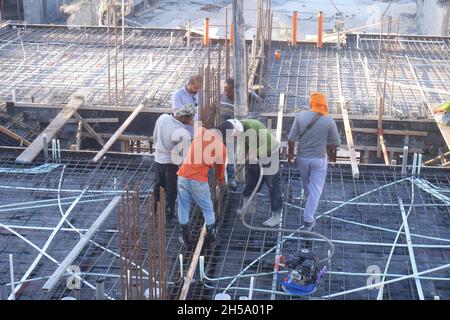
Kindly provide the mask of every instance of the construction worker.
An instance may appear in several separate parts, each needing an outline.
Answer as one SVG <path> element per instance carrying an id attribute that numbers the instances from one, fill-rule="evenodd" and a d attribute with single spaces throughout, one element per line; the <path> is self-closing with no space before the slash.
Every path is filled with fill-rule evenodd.
<path id="1" fill-rule="evenodd" d="M 225 80 L 224 91 L 221 98 L 221 114 L 223 121 L 234 118 L 234 80 L 233 78 L 229 78 Z"/>
<path id="2" fill-rule="evenodd" d="M 174 112 L 178 109 L 183 107 L 186 105 L 191 104 L 195 107 L 196 113 L 194 117 L 194 121 L 198 120 L 198 94 L 201 88 L 202 79 L 202 75 L 192 75 L 189 79 L 186 85 L 179 89 L 173 94 L 172 101 L 172 108 Z M 190 133 L 192 138 L 194 135 L 194 128 L 193 124 L 188 124 L 184 126 Z"/>
<path id="3" fill-rule="evenodd" d="M 220 110 L 221 114 L 221 118 L 225 121 L 234 118 L 234 78 L 229 78 L 225 80 L 224 91 L 221 97 L 221 108 Z M 233 178 L 235 174 L 234 164 L 236 159 L 228 158 L 227 172 L 228 182 L 229 187 L 234 191 L 237 187 L 237 181 Z M 236 150 L 235 149 L 233 155 L 234 155 Z"/>
<path id="4" fill-rule="evenodd" d="M 448 101 L 438 106 L 434 111 L 434 113 L 436 120 L 437 121 L 442 124 L 445 125 L 450 125 L 450 101 Z"/>
<path id="5" fill-rule="evenodd" d="M 208 129 L 201 127 L 196 129 L 195 136 L 190 146 L 186 156 L 178 172 L 178 218 L 181 229 L 180 242 L 186 246 L 191 248 L 192 242 L 190 238 L 189 215 L 192 198 L 200 208 L 204 217 L 207 231 L 206 242 L 214 247 L 220 241 L 217 232 L 217 228 L 214 210 L 208 180 L 208 173 L 210 169 L 216 167 L 218 185 L 224 185 L 225 180 L 224 176 L 225 172 L 226 150 L 224 143 L 224 132 L 216 129 Z"/>
<path id="6" fill-rule="evenodd" d="M 327 174 L 327 146 L 337 148 L 341 143 L 340 137 L 335 123 L 333 119 L 329 114 L 327 101 L 325 96 L 320 93 L 313 93 L 310 98 L 310 110 L 299 114 L 294 121 L 288 139 L 288 161 L 291 163 L 295 156 L 295 142 L 298 142 L 296 162 L 302 178 L 304 188 L 307 198 L 304 214 L 304 229 L 311 231 L 315 226 L 315 213 L 317 209 Z"/>
<path id="7" fill-rule="evenodd" d="M 260 176 L 260 167 L 258 161 L 262 164 L 264 175 L 259 189 L 263 186 L 263 182 L 268 186 L 271 208 L 271 217 L 267 220 L 263 222 L 263 226 L 274 227 L 280 223 L 283 203 L 280 186 L 279 169 L 279 143 L 266 127 L 260 121 L 253 119 L 248 119 L 240 120 L 234 119 L 227 121 L 232 121 L 234 128 L 233 134 L 240 132 L 244 139 L 238 139 L 238 154 L 242 149 L 245 153 L 245 187 L 243 193 L 243 206 L 248 202 L 251 195 L 256 186 Z M 256 213 L 256 195 L 251 201 L 248 207 L 248 213 Z"/>
<path id="8" fill-rule="evenodd" d="M 184 127 L 184 125 L 193 124 L 193 118 L 196 111 L 193 105 L 189 104 L 176 110 L 174 115 L 164 114 L 159 117 L 156 122 L 153 134 L 153 138 L 155 145 L 156 181 L 154 188 L 155 204 L 160 200 L 160 188 L 163 187 L 165 191 L 166 205 L 166 217 L 169 222 L 175 214 L 175 204 L 177 196 L 177 173 L 179 165 L 173 155 L 174 148 L 184 139 L 190 142 L 190 135 Z"/>

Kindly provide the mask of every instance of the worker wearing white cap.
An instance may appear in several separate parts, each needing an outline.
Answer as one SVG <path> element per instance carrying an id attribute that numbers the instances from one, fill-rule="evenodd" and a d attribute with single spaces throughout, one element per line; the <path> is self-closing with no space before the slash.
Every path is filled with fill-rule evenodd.
<path id="1" fill-rule="evenodd" d="M 237 140 L 245 142 L 242 146 L 238 144 L 238 150 L 245 151 L 245 158 L 246 176 L 245 187 L 243 193 L 244 206 L 249 200 L 249 198 L 256 186 L 260 176 L 260 166 L 256 163 L 251 163 L 251 160 L 257 157 L 264 167 L 264 174 L 262 182 L 266 184 L 269 190 L 269 194 L 271 206 L 271 217 L 267 220 L 263 222 L 263 226 L 273 227 L 281 223 L 281 215 L 283 204 L 280 186 L 280 182 L 278 166 L 274 169 L 272 160 L 278 157 L 279 143 L 266 127 L 260 121 L 253 119 L 245 119 L 243 120 L 231 119 L 227 121 L 233 125 L 233 130 L 230 135 L 238 136 L 241 134 L 251 133 L 252 129 L 256 134 L 256 145 L 251 145 L 252 141 L 250 135 L 243 140 Z M 251 202 L 248 211 L 250 213 L 256 213 L 256 198 L 254 197 Z M 243 157 L 238 157 L 239 161 Z"/>

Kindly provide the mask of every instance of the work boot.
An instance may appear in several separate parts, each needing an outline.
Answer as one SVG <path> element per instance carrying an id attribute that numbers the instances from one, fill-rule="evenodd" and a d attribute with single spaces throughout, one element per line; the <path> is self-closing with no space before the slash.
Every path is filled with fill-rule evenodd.
<path id="1" fill-rule="evenodd" d="M 256 194 L 255 196 L 249 205 L 248 205 L 246 213 L 253 214 L 256 212 Z M 248 202 L 249 198 L 250 197 L 243 197 L 243 204 L 240 210 L 242 213 L 243 211 L 244 205 Z"/>
<path id="2" fill-rule="evenodd" d="M 188 248 L 191 248 L 192 246 L 192 241 L 190 237 L 191 231 L 189 225 L 185 224 L 187 225 L 180 225 L 181 229 L 181 233 L 179 236 L 179 240 L 181 244 Z"/>
<path id="3" fill-rule="evenodd" d="M 267 220 L 264 222 L 263 223 L 264 226 L 273 227 L 274 227 L 280 224 L 281 220 L 281 217 L 282 209 L 280 209 L 276 211 L 272 211 L 272 217 Z"/>
<path id="4" fill-rule="evenodd" d="M 173 211 L 168 208 L 166 210 L 166 223 L 168 224 L 172 224 L 175 220 L 175 214 L 174 216 Z"/>
<path id="5" fill-rule="evenodd" d="M 217 225 L 215 222 L 214 224 L 208 225 L 206 227 L 207 231 L 206 238 L 206 245 L 211 247 L 212 248 L 216 247 L 220 242 L 221 238 L 219 234 Z"/>

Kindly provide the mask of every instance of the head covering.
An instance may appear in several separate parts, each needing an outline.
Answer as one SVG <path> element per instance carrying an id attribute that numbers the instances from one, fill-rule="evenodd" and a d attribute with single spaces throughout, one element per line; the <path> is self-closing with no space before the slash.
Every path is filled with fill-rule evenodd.
<path id="1" fill-rule="evenodd" d="M 313 93 L 310 98 L 310 109 L 311 111 L 319 113 L 323 115 L 327 115 L 329 114 L 328 110 L 328 106 L 326 98 L 323 94 L 319 93 Z"/>
<path id="2" fill-rule="evenodd" d="M 229 132 L 233 130 L 234 130 L 234 128 L 233 124 L 228 121 L 225 121 L 217 127 L 217 131 L 218 130 L 221 132 L 223 140 L 224 142 L 226 139 L 227 130 Z"/>
<path id="3" fill-rule="evenodd" d="M 244 131 L 243 125 L 242 124 L 239 120 L 235 119 L 229 119 L 225 122 L 228 122 L 232 124 L 232 128 L 234 129 L 232 133 L 231 132 L 231 136 L 236 136 L 240 133 L 243 133 Z"/>
<path id="4" fill-rule="evenodd" d="M 180 108 L 175 110 L 174 112 L 175 116 L 180 117 L 191 117 L 195 115 L 196 111 L 195 107 L 191 104 L 187 104 Z"/>

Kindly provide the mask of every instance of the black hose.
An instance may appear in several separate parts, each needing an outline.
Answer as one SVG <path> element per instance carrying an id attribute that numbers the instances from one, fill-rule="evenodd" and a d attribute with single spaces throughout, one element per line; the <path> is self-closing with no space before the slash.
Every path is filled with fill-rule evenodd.
<path id="1" fill-rule="evenodd" d="M 256 227 L 249 224 L 245 221 L 245 217 L 247 213 L 249 205 L 255 196 L 262 182 L 263 176 L 263 167 L 261 163 L 258 158 L 258 164 L 260 168 L 260 175 L 257 183 L 253 191 L 248 199 L 246 203 L 243 204 L 242 209 L 238 210 L 239 215 L 240 214 L 242 222 L 247 228 L 257 231 L 282 232 L 294 233 L 306 235 L 320 238 L 324 240 L 328 244 L 330 248 L 328 256 L 318 261 L 321 263 L 329 262 L 334 253 L 334 246 L 331 240 L 320 234 L 315 232 L 298 229 L 292 229 L 261 227 Z M 235 175 L 236 175 L 238 171 L 237 169 Z"/>

